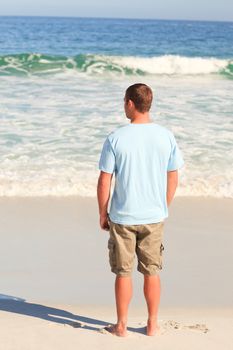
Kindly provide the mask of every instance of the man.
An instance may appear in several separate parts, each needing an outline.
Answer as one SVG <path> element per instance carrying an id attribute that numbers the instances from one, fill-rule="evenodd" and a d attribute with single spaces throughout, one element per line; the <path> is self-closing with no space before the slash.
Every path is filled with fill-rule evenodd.
<path id="1" fill-rule="evenodd" d="M 105 328 L 111 333 L 118 336 L 127 336 L 127 326 L 128 308 L 132 295 L 132 281 L 131 276 L 135 252 L 138 260 L 137 270 L 144 275 L 144 293 L 148 310 L 148 317 L 146 329 L 146 334 L 150 336 L 155 334 L 159 329 L 157 319 L 160 296 L 160 280 L 158 272 L 162 269 L 162 252 L 164 248 L 162 243 L 164 220 L 168 215 L 168 207 L 174 196 L 178 183 L 178 169 L 183 166 L 184 162 L 173 133 L 164 127 L 154 123 L 151 119 L 149 113 L 153 97 L 152 89 L 144 84 L 139 83 L 131 86 L 125 91 L 124 106 L 126 117 L 130 119 L 130 123 L 120 127 L 109 134 L 104 143 L 99 162 L 100 175 L 98 181 L 97 192 L 101 229 L 109 231 L 110 236 L 108 241 L 109 259 L 112 272 L 116 274 L 115 287 L 115 292 L 117 316 L 117 323 Z M 109 214 L 108 207 L 113 173 L 115 173 L 115 184 Z"/>

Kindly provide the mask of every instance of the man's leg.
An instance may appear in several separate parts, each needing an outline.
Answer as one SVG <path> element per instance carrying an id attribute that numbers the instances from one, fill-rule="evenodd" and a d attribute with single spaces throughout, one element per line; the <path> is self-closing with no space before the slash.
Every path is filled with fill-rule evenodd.
<path id="1" fill-rule="evenodd" d="M 159 304 L 160 300 L 160 278 L 158 273 L 162 268 L 162 251 L 164 248 L 162 242 L 164 222 L 162 220 L 161 222 L 142 225 L 139 228 L 139 232 L 137 238 L 136 251 L 138 258 L 138 265 L 137 269 L 144 275 L 144 293 L 147 304 L 148 312 L 147 335 L 154 335 L 159 329 L 157 322 Z"/>
<path id="2" fill-rule="evenodd" d="M 132 281 L 131 277 L 121 276 L 116 276 L 115 285 L 115 296 L 116 300 L 117 318 L 117 324 L 121 326 L 127 326 L 128 309 L 130 301 L 132 297 L 133 290 L 132 285 Z"/>
<path id="3" fill-rule="evenodd" d="M 147 304 L 148 312 L 147 331 L 147 335 L 154 335 L 159 328 L 157 323 L 158 311 L 160 299 L 160 292 L 161 288 L 160 279 L 159 275 L 144 275 L 144 293 Z"/>
<path id="4" fill-rule="evenodd" d="M 108 331 L 115 334 L 119 336 L 126 336 L 127 334 L 127 328 L 128 310 L 129 304 L 132 297 L 133 290 L 132 283 L 132 278 L 127 276 L 116 276 L 115 283 L 115 294 L 116 304 L 117 318 L 117 322 L 114 326 L 108 327 Z"/>

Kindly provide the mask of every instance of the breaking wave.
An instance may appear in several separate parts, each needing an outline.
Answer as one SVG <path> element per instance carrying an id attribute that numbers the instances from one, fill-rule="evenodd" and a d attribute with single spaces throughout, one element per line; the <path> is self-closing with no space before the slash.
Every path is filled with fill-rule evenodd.
<path id="1" fill-rule="evenodd" d="M 167 55 L 150 57 L 118 56 L 111 56 L 87 54 L 81 54 L 71 57 L 56 55 L 49 55 L 37 53 L 22 53 L 20 54 L 8 55 L 0 56 L 0 76 L 7 76 L 47 75 L 70 71 L 83 72 L 89 75 L 102 75 L 106 74 L 119 75 L 198 75 L 219 74 L 224 75 L 229 78 L 233 78 L 233 60 L 227 59 L 208 58 L 198 57 L 187 57 L 176 55 Z"/>

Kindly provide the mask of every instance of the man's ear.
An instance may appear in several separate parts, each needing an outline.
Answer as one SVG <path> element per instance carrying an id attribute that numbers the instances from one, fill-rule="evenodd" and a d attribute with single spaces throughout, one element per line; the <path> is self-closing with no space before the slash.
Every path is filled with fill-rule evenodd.
<path id="1" fill-rule="evenodd" d="M 128 106 L 131 108 L 135 107 L 134 106 L 134 102 L 133 101 L 129 99 L 128 102 Z"/>

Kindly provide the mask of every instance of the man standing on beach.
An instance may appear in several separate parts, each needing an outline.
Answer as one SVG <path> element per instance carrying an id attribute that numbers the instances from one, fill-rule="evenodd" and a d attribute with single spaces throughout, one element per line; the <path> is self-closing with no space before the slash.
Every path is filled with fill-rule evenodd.
<path id="1" fill-rule="evenodd" d="M 119 127 L 108 135 L 103 146 L 99 162 L 100 175 L 98 180 L 97 191 L 101 229 L 109 231 L 108 249 L 111 271 L 116 274 L 115 291 L 117 318 L 117 324 L 105 328 L 111 333 L 120 336 L 127 336 L 127 326 L 128 308 L 133 292 L 131 277 L 134 259 L 136 253 L 138 261 L 137 270 L 144 275 L 144 293 L 148 310 L 148 317 L 146 331 L 146 335 L 154 335 L 158 329 L 157 318 L 160 299 L 160 281 L 159 272 L 162 268 L 162 252 L 164 248 L 162 243 L 164 224 L 164 220 L 168 215 L 168 208 L 174 196 L 178 183 L 178 169 L 182 167 L 184 162 L 173 133 L 164 127 L 154 123 L 150 118 L 149 112 L 153 97 L 152 89 L 144 84 L 139 83 L 128 87 L 125 93 L 124 106 L 126 117 L 131 120 L 129 124 Z M 108 214 L 108 206 L 110 195 L 112 176 L 115 172 L 115 184 L 110 209 Z"/>

